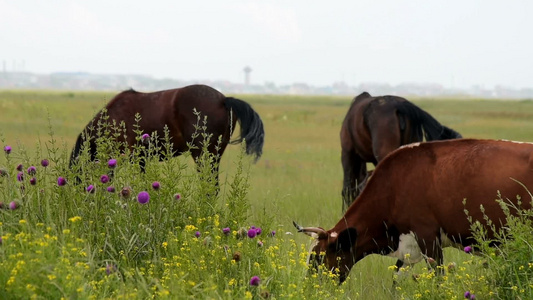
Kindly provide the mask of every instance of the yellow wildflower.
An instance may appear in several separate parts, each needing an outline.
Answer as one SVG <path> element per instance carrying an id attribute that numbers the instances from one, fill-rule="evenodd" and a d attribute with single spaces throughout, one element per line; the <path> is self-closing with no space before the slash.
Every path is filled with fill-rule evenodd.
<path id="1" fill-rule="evenodd" d="M 80 221 L 81 221 L 82 218 L 79 216 L 74 216 L 76 217 L 69 218 L 69 221 L 73 223 Z"/>

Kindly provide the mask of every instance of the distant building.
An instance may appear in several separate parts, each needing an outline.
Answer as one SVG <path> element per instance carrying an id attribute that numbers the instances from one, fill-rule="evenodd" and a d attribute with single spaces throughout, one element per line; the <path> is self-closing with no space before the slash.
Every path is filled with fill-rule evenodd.
<path id="1" fill-rule="evenodd" d="M 249 66 L 247 66 L 243 69 L 245 76 L 245 80 L 244 82 L 245 86 L 249 86 L 250 84 L 250 74 L 252 70 Z"/>

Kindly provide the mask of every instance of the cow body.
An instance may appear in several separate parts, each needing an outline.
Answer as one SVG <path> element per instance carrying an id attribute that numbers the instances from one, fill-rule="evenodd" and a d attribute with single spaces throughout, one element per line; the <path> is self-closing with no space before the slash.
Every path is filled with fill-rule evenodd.
<path id="1" fill-rule="evenodd" d="M 482 224 L 486 224 L 480 205 L 484 207 L 484 212 L 498 229 L 505 220 L 505 216 L 497 200 L 500 192 L 502 199 L 509 199 L 512 203 L 517 203 L 517 196 L 524 200 L 523 207 L 529 208 L 531 197 L 526 189 L 533 190 L 533 144 L 504 141 L 462 139 L 416 144 L 405 146 L 391 153 L 378 165 L 364 190 L 346 212 L 342 219 L 331 229 L 326 231 L 319 228 L 299 228 L 303 232 L 315 234 L 318 238 L 318 243 L 314 250 L 317 254 L 326 251 L 325 263 L 330 269 L 337 266 L 336 260 L 340 259 L 340 271 L 342 281 L 354 264 L 370 253 L 389 254 L 402 260 L 407 248 L 401 245 L 400 240 L 410 241 L 409 234 L 416 239 L 422 255 L 435 259 L 441 265 L 443 261 L 442 248 L 453 244 L 466 246 L 473 243 L 470 224 L 464 212 L 465 208 L 474 221 L 479 220 Z"/>

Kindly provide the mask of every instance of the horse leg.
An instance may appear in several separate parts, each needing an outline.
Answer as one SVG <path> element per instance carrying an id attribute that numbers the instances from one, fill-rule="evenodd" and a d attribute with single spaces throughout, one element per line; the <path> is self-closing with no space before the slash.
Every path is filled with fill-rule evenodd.
<path id="1" fill-rule="evenodd" d="M 359 194 L 363 189 L 365 187 L 373 172 L 373 170 L 370 170 L 369 172 L 368 170 L 364 178 L 361 182 L 358 182 L 357 189 L 357 194 Z"/>
<path id="2" fill-rule="evenodd" d="M 342 209 L 344 213 L 345 212 L 360 192 L 360 185 L 364 180 L 366 176 L 366 163 L 353 151 L 345 151 L 344 148 L 341 154 L 341 158 L 343 169 L 344 175 L 342 195 L 343 201 L 343 205 Z"/>

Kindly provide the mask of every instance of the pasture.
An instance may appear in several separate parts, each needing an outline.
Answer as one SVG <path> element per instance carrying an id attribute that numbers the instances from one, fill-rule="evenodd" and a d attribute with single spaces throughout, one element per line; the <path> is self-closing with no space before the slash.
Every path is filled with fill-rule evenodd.
<path id="1" fill-rule="evenodd" d="M 237 186 L 236 190 L 244 194 L 250 207 L 241 223 L 233 225 L 240 227 L 260 224 L 268 232 L 276 230 L 275 240 L 264 237 L 264 252 L 279 250 L 271 257 L 243 241 L 225 242 L 231 247 L 255 253 L 259 261 L 248 260 L 247 265 L 231 273 L 211 274 L 205 260 L 224 258 L 221 253 L 209 255 L 188 267 L 200 269 L 193 272 L 176 256 L 189 257 L 203 252 L 202 245 L 191 240 L 189 248 L 169 245 L 169 230 L 174 232 L 176 240 L 182 243 L 184 231 L 193 230 L 190 224 L 174 228 L 157 227 L 164 236 L 153 238 L 155 252 L 148 256 L 151 262 L 145 264 L 129 257 L 119 267 L 121 276 L 113 279 L 103 276 L 108 271 L 98 249 L 85 250 L 89 255 L 93 250 L 98 260 L 86 259 L 87 269 L 101 274 L 95 278 L 82 272 L 54 272 L 68 257 L 58 249 L 65 247 L 91 249 L 90 235 L 81 237 L 82 241 L 68 240 L 64 230 L 70 230 L 68 221 L 77 216 L 68 213 L 92 208 L 88 205 L 65 210 L 65 216 L 57 216 L 67 224 L 33 224 L 28 211 L 17 216 L 16 211 L 0 210 L 0 236 L 4 237 L 1 247 L 5 248 L 18 232 L 37 238 L 49 226 L 50 234 L 63 242 L 49 252 L 38 280 L 32 281 L 30 272 L 12 261 L 25 261 L 19 257 L 39 258 L 39 251 L 21 244 L 13 254 L 0 248 L 0 294 L 1 298 L 16 298 L 42 294 L 39 281 L 50 281 L 55 290 L 46 292 L 44 298 L 64 297 L 68 298 L 107 297 L 144 298 L 152 296 L 182 298 L 254 298 L 269 297 L 278 299 L 325 298 L 380 299 L 388 298 L 461 299 L 465 290 L 476 289 L 483 296 L 495 291 L 479 277 L 484 275 L 477 260 L 455 249 L 445 249 L 445 263 L 456 263 L 461 273 L 440 291 L 432 284 L 406 282 L 404 286 L 392 287 L 393 273 L 389 267 L 395 263 L 395 259 L 375 255 L 369 256 L 355 266 L 346 283 L 337 287 L 328 276 L 306 277 L 305 257 L 310 237 L 298 234 L 292 225 L 293 220 L 304 226 L 321 226 L 328 229 L 341 217 L 342 168 L 340 162 L 340 127 L 353 96 L 334 96 L 228 95 L 241 99 L 251 104 L 263 120 L 266 134 L 263 155 L 255 165 L 246 157 L 242 158 L 239 146 L 229 146 L 220 163 L 221 194 L 231 193 L 236 178 L 248 178 L 248 184 Z M 78 134 L 95 114 L 116 93 L 102 92 L 29 91 L 0 91 L 0 135 L 2 146 L 9 145 L 14 149 L 10 155 L 0 155 L 0 165 L 13 175 L 18 173 L 14 168 L 20 162 L 26 167 L 50 156 L 50 149 L 57 148 L 57 164 L 53 170 L 55 177 L 69 170 L 65 164 Z M 533 141 L 533 101 L 514 101 L 471 99 L 409 99 L 431 114 L 443 124 L 460 132 L 463 137 Z M 173 166 L 193 178 L 195 172 L 191 157 L 181 157 L 170 163 L 153 163 L 145 176 L 132 179 L 133 184 L 141 186 L 156 180 L 173 185 Z M 165 286 L 163 278 L 170 267 L 164 264 L 172 262 L 178 273 L 181 267 L 185 272 L 172 281 L 174 287 Z M 261 284 L 257 290 L 247 282 L 255 272 L 261 275 Z M 7 204 L 18 192 L 11 188 L 10 192 L 2 191 L 0 200 Z M 46 184 L 59 199 L 63 199 L 53 180 L 48 178 Z M 79 286 L 66 288 L 74 275 L 80 275 Z M 221 237 L 211 232 L 217 249 L 226 249 L 217 240 Z M 80 222 L 90 224 L 92 214 L 88 213 Z M 125 219 L 108 226 L 119 226 L 133 221 Z M 16 281 L 17 274 L 28 273 L 25 280 Z M 14 184 L 12 179 L 1 182 L 3 188 Z M 164 211 L 173 210 L 171 202 L 165 202 Z M 416 267 L 418 273 L 425 274 L 423 263 Z M 147 218 L 155 215 L 142 212 L 131 209 Z M 161 212 L 151 224 L 166 217 Z M 69 259 L 83 261 L 83 257 L 73 256 Z M 220 268 L 232 268 L 231 264 L 222 264 Z M 186 197 L 194 192 L 181 190 Z M 147 267 L 157 261 L 161 266 Z M 214 214 L 208 222 L 216 223 Z M 125 275 L 131 268 L 134 276 Z M 186 272 L 198 274 L 195 279 Z M 53 258 L 56 253 L 62 253 L 60 258 Z M 230 228 L 238 236 L 238 228 Z M 84 284 L 93 279 L 95 284 Z M 7 285 L 11 277 L 14 281 Z"/>

